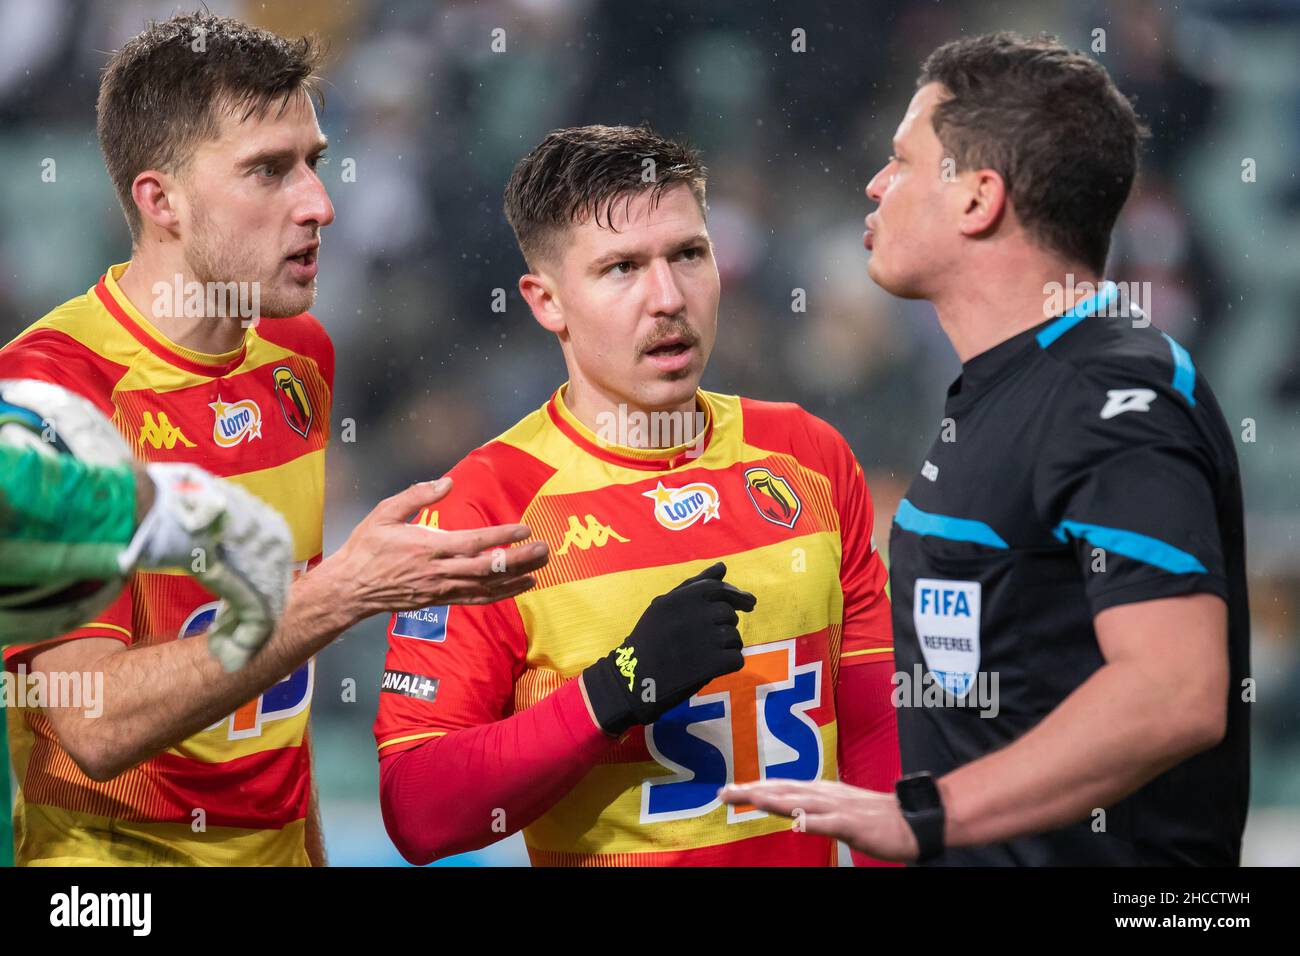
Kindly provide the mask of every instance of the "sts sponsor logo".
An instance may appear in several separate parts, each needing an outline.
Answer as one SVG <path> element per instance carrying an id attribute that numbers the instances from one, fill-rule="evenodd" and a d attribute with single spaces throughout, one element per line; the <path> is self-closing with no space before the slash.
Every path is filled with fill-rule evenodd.
<path id="1" fill-rule="evenodd" d="M 915 629 L 928 669 L 947 692 L 959 698 L 965 696 L 974 682 L 980 665 L 981 582 L 917 578 L 915 585 L 913 617 Z"/>
<path id="2" fill-rule="evenodd" d="M 300 714 L 310 703 L 314 681 L 314 658 L 310 660 L 287 677 L 206 730 L 213 730 L 227 723 L 227 739 L 235 740 L 261 736 L 264 723 L 281 720 Z M 178 636 L 182 639 L 204 634 L 214 622 L 219 602 L 210 602 L 199 606 L 185 620 Z"/>
<path id="3" fill-rule="evenodd" d="M 654 516 L 663 527 L 676 531 L 684 530 L 703 518 L 705 524 L 719 518 L 719 495 L 712 485 L 701 482 L 693 482 L 679 488 L 666 488 L 660 480 L 653 491 L 642 492 L 643 496 L 655 499 Z"/>
<path id="4" fill-rule="evenodd" d="M 253 400 L 244 400 L 232 403 L 224 402 L 218 394 L 217 401 L 208 405 L 214 412 L 213 439 L 218 446 L 225 448 L 233 447 L 246 439 L 250 442 L 254 439 L 261 437 L 262 418 L 259 407 Z"/>
<path id="5" fill-rule="evenodd" d="M 717 678 L 646 728 L 645 737 L 650 754 L 671 773 L 642 782 L 640 822 L 653 823 L 702 816 L 720 805 L 716 791 L 726 783 L 778 778 L 809 780 L 820 779 L 825 764 L 821 731 L 808 712 L 822 703 L 822 661 L 796 665 L 794 638 L 744 648 L 745 664 L 740 671 Z M 751 807 L 728 806 L 728 823 L 764 817 L 764 812 Z"/>

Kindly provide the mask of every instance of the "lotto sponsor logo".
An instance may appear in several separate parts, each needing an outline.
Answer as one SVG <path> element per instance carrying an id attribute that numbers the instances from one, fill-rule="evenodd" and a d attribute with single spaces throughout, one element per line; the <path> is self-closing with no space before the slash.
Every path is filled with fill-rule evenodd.
<path id="1" fill-rule="evenodd" d="M 704 523 L 718 519 L 720 500 L 718 493 L 712 485 L 702 482 L 693 482 L 679 488 L 668 488 L 659 480 L 656 489 L 641 493 L 646 497 L 654 499 L 654 515 L 659 524 L 670 530 L 678 531 L 686 529 L 702 519 Z"/>
<path id="2" fill-rule="evenodd" d="M 218 396 L 217 401 L 208 405 L 214 412 L 213 440 L 219 446 L 225 448 L 233 447 L 245 440 L 251 441 L 261 437 L 262 416 L 259 406 L 253 400 L 243 400 L 231 403 L 225 402 Z"/>

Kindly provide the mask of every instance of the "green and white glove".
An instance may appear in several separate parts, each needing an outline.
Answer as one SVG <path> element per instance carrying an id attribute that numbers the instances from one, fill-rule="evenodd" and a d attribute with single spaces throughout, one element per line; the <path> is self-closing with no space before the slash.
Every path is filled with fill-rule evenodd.
<path id="1" fill-rule="evenodd" d="M 155 486 L 155 501 L 119 560 L 124 575 L 138 568 L 177 568 L 193 574 L 202 584 L 222 599 L 214 624 L 207 634 L 209 652 L 230 672 L 243 667 L 270 638 L 284 610 L 291 581 L 292 536 L 286 522 L 277 511 L 236 484 L 215 477 L 197 466 L 186 464 L 151 463 L 145 467 Z"/>

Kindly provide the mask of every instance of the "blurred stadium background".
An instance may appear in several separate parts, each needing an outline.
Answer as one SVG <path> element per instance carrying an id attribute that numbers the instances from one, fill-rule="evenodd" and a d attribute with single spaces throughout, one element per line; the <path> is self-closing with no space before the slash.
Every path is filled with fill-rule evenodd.
<path id="1" fill-rule="evenodd" d="M 1081 2 L 1022 0 L 722 3 L 575 0 L 211 2 L 209 8 L 291 35 L 318 31 L 331 45 L 322 125 L 332 142 L 323 175 L 339 217 L 325 232 L 317 308 L 339 352 L 325 547 L 333 551 L 374 502 L 411 481 L 441 474 L 464 454 L 543 403 L 565 374 L 558 348 L 533 322 L 514 285 L 523 265 L 501 211 L 501 192 L 514 161 L 556 126 L 647 121 L 700 147 L 711 170 L 709 224 L 724 279 L 720 335 L 704 387 L 802 404 L 842 430 L 868 471 L 882 531 L 934 434 L 957 363 L 927 304 L 893 300 L 868 281 L 861 239 L 865 183 L 884 160 L 922 57 L 947 38 L 996 29 L 1046 30 L 1085 50 L 1103 29 L 1106 51 L 1097 53 L 1154 131 L 1143 174 L 1115 235 L 1110 278 L 1151 283 L 1152 320 L 1192 350 L 1235 428 L 1253 420 L 1256 440 L 1238 445 L 1245 480 L 1256 681 L 1253 788 L 1246 863 L 1300 864 L 1300 331 L 1295 320 L 1300 293 L 1300 1 Z M 105 51 L 187 5 L 145 0 L 0 0 L 0 342 L 94 283 L 106 265 L 129 258 L 129 238 L 94 140 L 94 102 Z M 334 865 L 402 864 L 380 821 L 372 736 L 386 621 L 372 618 L 319 657 L 313 733 L 328 849 Z M 526 864 L 519 837 L 445 863 Z M 57 157 L 57 183 L 40 181 L 43 158 Z M 355 442 L 339 441 L 341 420 L 355 421 Z M 807 52 L 792 52 L 793 29 L 806 30 Z M 792 311 L 793 289 L 806 290 L 806 312 Z M 506 52 L 490 49 L 495 28 L 505 30 Z M 506 290 L 506 312 L 491 310 L 496 288 Z M 1254 160 L 1255 182 L 1243 182 L 1243 160 Z M 344 701 L 345 679 L 356 680 L 356 701 Z M 355 161 L 355 182 L 343 181 L 347 158 Z"/>

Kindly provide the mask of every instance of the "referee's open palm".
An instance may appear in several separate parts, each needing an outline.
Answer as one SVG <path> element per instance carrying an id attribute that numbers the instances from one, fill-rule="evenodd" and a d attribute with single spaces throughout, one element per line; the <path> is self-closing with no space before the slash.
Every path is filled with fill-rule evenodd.
<path id="1" fill-rule="evenodd" d="M 791 817 L 796 831 L 830 836 L 848 843 L 853 849 L 877 859 L 904 862 L 916 859 L 919 849 L 915 835 L 903 815 L 896 794 L 867 790 L 840 782 L 821 780 L 805 781 L 773 778 L 754 782 L 724 786 L 718 793 L 722 802 Z"/>

